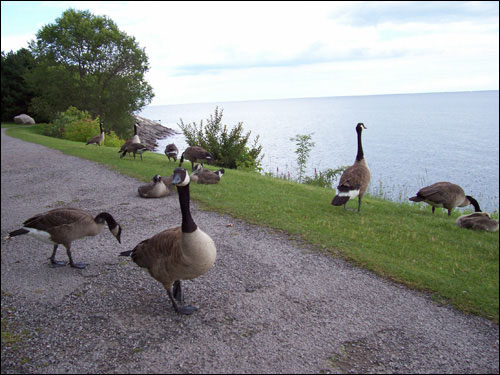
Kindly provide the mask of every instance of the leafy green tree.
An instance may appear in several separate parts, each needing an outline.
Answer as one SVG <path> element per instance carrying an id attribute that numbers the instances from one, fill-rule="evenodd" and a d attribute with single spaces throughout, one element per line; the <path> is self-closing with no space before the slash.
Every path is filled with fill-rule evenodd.
<path id="1" fill-rule="evenodd" d="M 132 113 L 139 110 L 149 103 L 154 95 L 151 87 L 145 80 L 145 74 L 149 69 L 148 59 L 144 49 L 140 48 L 134 37 L 129 36 L 120 30 L 114 22 L 105 16 L 95 16 L 88 11 L 68 9 L 53 23 L 41 28 L 29 47 L 36 60 L 36 66 L 28 77 L 32 86 L 37 88 L 35 97 L 31 104 L 32 111 L 53 120 L 61 112 L 72 106 L 88 111 L 93 118 L 101 117 L 106 131 L 113 129 L 122 137 L 128 136 L 132 131 Z"/>
<path id="2" fill-rule="evenodd" d="M 309 154 L 311 150 L 315 143 L 311 141 L 312 137 L 312 133 L 303 135 L 297 134 L 294 138 L 290 138 L 290 140 L 296 143 L 297 148 L 295 152 L 297 154 L 298 176 L 298 182 L 301 183 L 304 176 L 308 158 L 309 158 Z"/>
<path id="3" fill-rule="evenodd" d="M 243 135 L 243 123 L 239 122 L 236 126 L 229 130 L 227 126 L 222 124 L 223 109 L 219 110 L 217 106 L 214 115 L 210 115 L 205 126 L 202 119 L 198 125 L 194 122 L 191 124 L 184 124 L 181 118 L 178 124 L 186 138 L 186 142 L 191 146 L 200 146 L 212 154 L 215 160 L 215 164 L 227 168 L 242 168 L 257 171 L 261 171 L 261 163 L 262 157 L 260 154 L 262 150 L 262 146 L 258 144 L 259 136 L 255 137 L 252 147 L 247 146 L 251 133 L 250 131 Z"/>
<path id="4" fill-rule="evenodd" d="M 25 78 L 25 74 L 34 68 L 34 59 L 29 50 L 23 48 L 15 52 L 11 51 L 6 54 L 2 50 L 1 55 L 1 120 L 12 122 L 14 116 L 24 113 L 29 114 L 28 107 L 30 102 L 34 95 L 33 91 L 26 83 Z M 40 118 L 36 118 L 37 123 L 44 120 Z"/>

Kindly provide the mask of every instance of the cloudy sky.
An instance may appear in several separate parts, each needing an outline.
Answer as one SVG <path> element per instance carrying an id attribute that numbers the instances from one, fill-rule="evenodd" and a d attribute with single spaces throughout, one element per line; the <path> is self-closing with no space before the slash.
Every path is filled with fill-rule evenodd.
<path id="1" fill-rule="evenodd" d="M 42 26 L 52 23 L 68 8 L 89 10 L 95 15 L 105 15 L 112 19 L 121 30 L 134 37 L 149 57 L 150 69 L 146 77 L 156 93 L 152 105 L 288 98 L 482 90 L 499 90 L 499 5 L 498 1 L 428 2 L 225 2 L 175 2 L 39 1 L 1 1 L 1 49 L 6 52 L 26 47 Z"/>

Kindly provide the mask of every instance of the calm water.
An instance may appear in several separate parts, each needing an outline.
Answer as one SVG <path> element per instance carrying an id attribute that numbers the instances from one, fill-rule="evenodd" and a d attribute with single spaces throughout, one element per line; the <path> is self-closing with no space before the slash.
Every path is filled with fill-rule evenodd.
<path id="1" fill-rule="evenodd" d="M 206 121 L 218 106 L 224 110 L 223 123 L 231 127 L 242 121 L 245 131 L 251 131 L 251 141 L 259 134 L 264 156 L 262 164 L 265 172 L 290 172 L 293 177 L 296 172 L 295 144 L 289 139 L 295 135 L 312 133 L 312 141 L 316 143 L 310 154 L 308 168 L 310 176 L 318 170 L 353 164 L 357 150 L 355 126 L 359 122 L 363 122 L 367 128 L 363 133 L 364 154 L 372 174 L 370 190 L 372 194 L 384 194 L 386 198 L 397 201 L 404 200 L 413 195 L 422 187 L 438 181 L 449 181 L 461 185 L 467 194 L 476 198 L 484 211 L 498 210 L 499 200 L 499 91 L 479 91 L 473 92 L 415 94 L 312 98 L 156 106 L 148 106 L 139 115 L 154 120 L 161 120 L 161 124 L 179 131 L 178 123 L 180 118 L 186 123 Z M 157 152 L 162 153 L 167 143 L 175 142 L 181 153 L 187 146 L 183 134 L 160 141 Z"/>

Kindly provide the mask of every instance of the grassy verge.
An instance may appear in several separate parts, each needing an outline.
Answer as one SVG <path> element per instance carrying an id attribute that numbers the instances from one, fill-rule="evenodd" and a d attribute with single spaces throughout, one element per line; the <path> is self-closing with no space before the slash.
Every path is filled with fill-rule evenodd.
<path id="1" fill-rule="evenodd" d="M 455 219 L 464 212 L 458 209 L 449 218 L 444 210 L 438 210 L 432 215 L 430 206 L 405 203 L 396 203 L 369 196 L 363 198 L 362 213 L 347 212 L 341 207 L 330 206 L 334 191 L 237 170 L 227 170 L 219 185 L 192 185 L 192 198 L 204 208 L 244 219 L 248 222 L 283 230 L 295 237 L 303 239 L 321 251 L 347 259 L 378 274 L 417 289 L 430 292 L 439 301 L 451 304 L 462 311 L 481 315 L 498 323 L 499 299 L 499 234 L 472 231 L 459 228 L 455 225 Z M 8 129 L 7 135 L 60 150 L 64 153 L 98 162 L 122 173 L 148 182 L 154 174 L 169 175 L 176 165 L 161 154 L 145 153 L 143 162 L 127 157 L 120 159 L 116 148 L 102 147 L 41 136 L 35 127 Z M 357 200 L 348 204 L 352 208 L 357 208 Z"/>

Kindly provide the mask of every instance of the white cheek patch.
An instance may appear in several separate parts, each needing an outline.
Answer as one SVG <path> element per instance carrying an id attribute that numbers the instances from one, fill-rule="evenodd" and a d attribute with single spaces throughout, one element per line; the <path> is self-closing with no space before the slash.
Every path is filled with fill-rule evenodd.
<path id="1" fill-rule="evenodd" d="M 32 228 L 25 227 L 23 228 L 29 231 L 28 235 L 29 235 L 43 242 L 50 244 L 57 244 L 50 239 L 50 235 L 48 232 L 42 231 Z"/>
<path id="2" fill-rule="evenodd" d="M 190 178 L 188 173 L 186 171 L 184 180 L 180 183 L 179 182 L 178 186 L 185 186 L 189 184 L 190 182 Z"/>
<path id="3" fill-rule="evenodd" d="M 348 196 L 351 200 L 352 199 L 358 196 L 360 191 L 359 189 L 357 190 L 350 190 L 345 192 L 341 192 L 337 195 L 342 197 L 344 196 Z"/>

